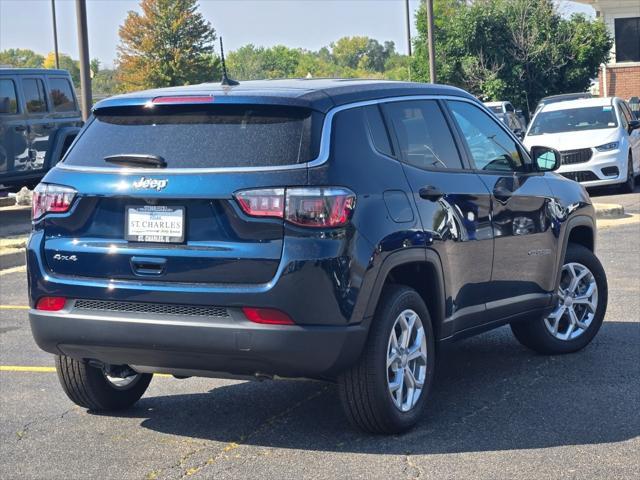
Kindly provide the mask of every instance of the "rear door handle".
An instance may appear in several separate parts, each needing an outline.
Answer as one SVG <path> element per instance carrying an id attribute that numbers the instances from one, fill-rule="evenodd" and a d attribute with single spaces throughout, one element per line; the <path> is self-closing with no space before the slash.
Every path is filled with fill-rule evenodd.
<path id="1" fill-rule="evenodd" d="M 444 194 L 440 189 L 434 186 L 430 185 L 425 187 L 420 188 L 419 193 L 420 197 L 425 200 L 436 201 L 442 198 Z"/>
<path id="2" fill-rule="evenodd" d="M 166 258 L 148 257 L 131 257 L 131 263 L 132 269 L 136 275 L 160 275 L 164 273 L 166 265 Z"/>
<path id="3" fill-rule="evenodd" d="M 15 131 L 20 131 L 18 132 L 26 131 L 27 129 L 27 127 L 23 125 L 17 125 L 13 128 L 15 128 Z"/>

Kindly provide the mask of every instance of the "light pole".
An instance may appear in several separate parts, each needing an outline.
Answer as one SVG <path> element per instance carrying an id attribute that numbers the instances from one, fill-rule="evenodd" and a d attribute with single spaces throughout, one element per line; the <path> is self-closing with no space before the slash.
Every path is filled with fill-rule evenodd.
<path id="1" fill-rule="evenodd" d="M 412 56 L 411 34 L 410 23 L 410 9 L 409 0 L 405 0 L 405 6 L 406 28 L 407 45 L 408 53 L 408 57 Z"/>
<path id="2" fill-rule="evenodd" d="M 55 4 L 55 0 L 51 0 L 52 17 L 53 25 L 54 47 L 55 61 L 56 69 L 59 69 L 59 54 L 58 47 L 57 28 L 56 15 Z"/>
<path id="3" fill-rule="evenodd" d="M 428 32 L 428 45 L 429 59 L 430 81 L 432 83 L 436 83 L 436 73 L 435 56 L 435 52 L 433 32 L 434 27 L 433 16 L 433 0 L 427 0 L 426 3 L 427 16 Z"/>
<path id="4" fill-rule="evenodd" d="M 92 106 L 91 84 L 88 41 L 86 7 L 86 0 L 76 0 L 76 10 L 78 33 L 78 39 L 80 59 L 81 100 L 83 119 L 86 120 L 90 113 Z"/>

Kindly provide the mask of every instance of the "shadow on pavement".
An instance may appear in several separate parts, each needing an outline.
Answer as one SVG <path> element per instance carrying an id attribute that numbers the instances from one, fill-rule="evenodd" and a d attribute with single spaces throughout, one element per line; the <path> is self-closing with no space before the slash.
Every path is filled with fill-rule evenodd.
<path id="1" fill-rule="evenodd" d="M 388 437 L 363 434 L 350 427 L 341 410 L 336 386 L 314 382 L 248 382 L 212 389 L 210 393 L 143 398 L 135 409 L 129 411 L 123 416 L 141 419 L 141 426 L 155 431 L 188 437 L 259 446 L 324 451 L 395 454 L 427 454 L 525 449 L 618 442 L 634 438 L 640 434 L 640 420 L 637 411 L 640 399 L 640 365 L 638 354 L 640 339 L 640 323 L 606 322 L 598 337 L 584 351 L 571 355 L 548 357 L 534 354 L 517 344 L 506 328 L 459 343 L 441 352 L 438 359 L 439 376 L 435 384 L 427 415 L 417 428 L 405 435 Z"/>

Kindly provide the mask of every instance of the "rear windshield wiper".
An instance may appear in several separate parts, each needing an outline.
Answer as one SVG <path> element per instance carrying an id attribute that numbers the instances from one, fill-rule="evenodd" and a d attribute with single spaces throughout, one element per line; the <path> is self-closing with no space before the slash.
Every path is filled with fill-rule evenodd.
<path id="1" fill-rule="evenodd" d="M 147 168 L 166 168 L 167 164 L 163 157 L 149 154 L 118 154 L 104 157 L 105 162 L 128 166 L 140 167 Z"/>

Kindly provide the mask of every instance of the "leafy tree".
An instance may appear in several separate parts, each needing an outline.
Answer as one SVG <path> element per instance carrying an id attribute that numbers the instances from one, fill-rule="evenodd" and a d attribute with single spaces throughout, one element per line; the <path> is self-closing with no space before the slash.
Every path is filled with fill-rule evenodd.
<path id="1" fill-rule="evenodd" d="M 110 69 L 102 69 L 95 73 L 92 79 L 92 92 L 97 95 L 111 95 L 117 93 L 119 89 L 116 77 L 116 70 Z"/>
<path id="2" fill-rule="evenodd" d="M 435 0 L 434 5 L 434 38 L 436 45 L 437 78 L 439 82 L 457 85 L 470 91 L 484 100 L 498 100 L 507 99 L 527 111 L 531 111 L 543 96 L 573 91 L 585 91 L 598 72 L 598 65 L 606 60 L 612 42 L 601 20 L 591 21 L 583 16 L 574 16 L 568 20 L 562 18 L 551 0 L 477 0 L 471 3 L 460 0 Z M 412 68 L 416 78 L 428 82 L 427 28 L 425 6 L 421 5 L 418 15 L 417 28 L 419 34 L 415 41 L 415 54 Z"/>
<path id="3" fill-rule="evenodd" d="M 77 60 L 73 60 L 69 55 L 63 53 L 59 53 L 59 68 L 65 70 L 69 71 L 73 82 L 76 87 L 78 87 L 80 83 L 80 74 L 79 63 Z M 51 51 L 45 58 L 42 67 L 49 69 L 56 69 L 55 53 Z"/>
<path id="4" fill-rule="evenodd" d="M 92 73 L 92 78 L 99 73 L 101 64 L 100 60 L 97 58 L 93 58 L 90 62 L 90 69 Z"/>
<path id="5" fill-rule="evenodd" d="M 42 68 L 44 57 L 29 49 L 8 49 L 0 52 L 0 65 L 7 65 L 18 68 Z"/>
<path id="6" fill-rule="evenodd" d="M 219 62 L 214 54 L 215 30 L 197 9 L 197 0 L 141 0 L 142 14 L 130 11 L 119 31 L 121 42 L 118 48 L 118 79 L 123 90 L 171 86 L 197 83 L 220 79 Z"/>

